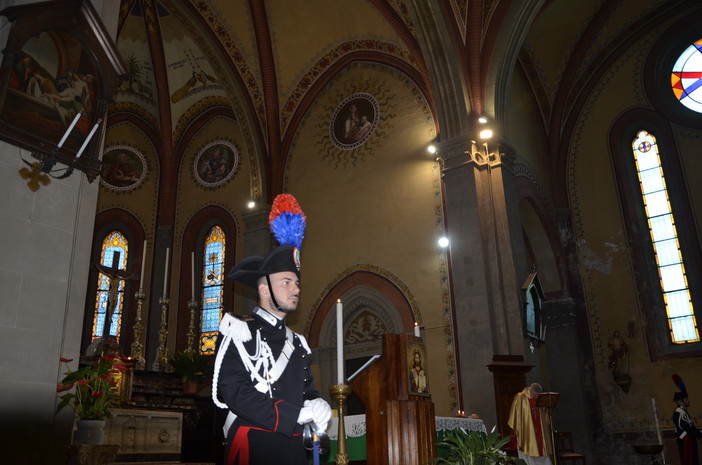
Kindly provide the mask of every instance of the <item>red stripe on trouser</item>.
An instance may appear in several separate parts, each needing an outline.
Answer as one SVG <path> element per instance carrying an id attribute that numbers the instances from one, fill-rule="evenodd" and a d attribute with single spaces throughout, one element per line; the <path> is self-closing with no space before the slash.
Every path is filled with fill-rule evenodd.
<path id="1" fill-rule="evenodd" d="M 251 427 L 239 427 L 234 437 L 228 453 L 227 465 L 233 465 L 237 455 L 239 455 L 239 465 L 249 465 L 249 454 L 248 433 Z"/>
<path id="2" fill-rule="evenodd" d="M 227 465 L 233 465 L 238 454 L 239 458 L 238 465 L 249 465 L 249 447 L 248 434 L 251 429 L 262 431 L 273 432 L 273 431 L 265 429 L 246 426 L 240 426 L 238 429 L 232 441 L 227 457 Z M 292 437 L 300 436 L 300 433 L 294 433 Z"/>
<path id="3" fill-rule="evenodd" d="M 689 433 L 682 441 L 681 458 L 681 465 L 693 464 L 694 454 L 693 445 L 692 441 L 696 441 L 696 438 L 692 438 Z"/>

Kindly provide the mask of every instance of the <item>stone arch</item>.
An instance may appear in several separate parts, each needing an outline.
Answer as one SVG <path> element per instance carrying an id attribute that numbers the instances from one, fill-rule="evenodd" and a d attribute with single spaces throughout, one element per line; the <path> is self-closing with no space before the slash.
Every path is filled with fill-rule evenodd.
<path id="1" fill-rule="evenodd" d="M 306 332 L 309 336 L 310 346 L 315 347 L 320 346 L 320 340 L 327 329 L 329 319 L 335 320 L 335 316 L 330 314 L 337 299 L 341 299 L 345 305 L 362 296 L 385 303 L 386 308 L 395 308 L 397 320 L 393 320 L 397 331 L 404 332 L 409 332 L 413 330 L 415 321 L 422 323 L 419 313 L 418 305 L 410 289 L 396 276 L 390 272 L 374 265 L 357 265 L 341 273 L 338 279 L 327 286 L 313 306 Z"/>
<path id="2" fill-rule="evenodd" d="M 327 287 L 327 292 L 321 296 L 315 304 L 308 327 L 309 341 L 313 351 L 314 363 L 321 369 L 317 375 L 317 385 L 323 394 L 329 391 L 329 386 L 337 383 L 337 362 L 336 315 L 334 308 L 338 298 L 343 303 L 344 341 L 344 358 L 346 362 L 346 377 L 350 376 L 369 356 L 382 353 L 382 335 L 388 333 L 409 333 L 413 331 L 414 323 L 418 318 L 418 311 L 416 302 L 407 286 L 391 273 L 376 266 L 370 271 L 370 265 L 358 265 L 340 274 L 341 278 Z"/>

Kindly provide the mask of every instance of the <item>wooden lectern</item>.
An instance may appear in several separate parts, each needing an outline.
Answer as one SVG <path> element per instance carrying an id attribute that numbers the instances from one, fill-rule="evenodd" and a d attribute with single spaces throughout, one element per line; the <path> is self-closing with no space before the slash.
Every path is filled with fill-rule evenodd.
<path id="1" fill-rule="evenodd" d="M 366 418 L 366 441 L 367 463 L 375 465 L 423 465 L 436 456 L 436 435 L 434 406 L 429 394 L 410 393 L 408 351 L 413 344 L 422 344 L 421 339 L 403 334 L 384 334 L 383 339 L 383 354 L 350 382 L 353 390 L 364 405 Z"/>
<path id="2" fill-rule="evenodd" d="M 549 451 L 547 446 L 547 454 L 551 451 L 554 465 L 558 465 L 558 453 L 555 438 L 555 427 L 553 419 L 552 409 L 557 407 L 560 394 L 555 392 L 543 392 L 539 394 L 536 403 L 536 407 L 545 408 L 547 413 L 550 432 L 551 446 L 551 450 Z"/>

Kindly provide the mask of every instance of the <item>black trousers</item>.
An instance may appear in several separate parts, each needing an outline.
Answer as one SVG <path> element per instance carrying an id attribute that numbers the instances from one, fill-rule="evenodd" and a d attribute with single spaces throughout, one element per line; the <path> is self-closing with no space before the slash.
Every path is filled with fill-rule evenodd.
<path id="1" fill-rule="evenodd" d="M 225 451 L 224 465 L 308 465 L 307 451 L 304 447 L 301 435 L 295 435 L 291 437 L 260 428 L 238 425 L 233 425 L 228 435 L 227 447 Z"/>

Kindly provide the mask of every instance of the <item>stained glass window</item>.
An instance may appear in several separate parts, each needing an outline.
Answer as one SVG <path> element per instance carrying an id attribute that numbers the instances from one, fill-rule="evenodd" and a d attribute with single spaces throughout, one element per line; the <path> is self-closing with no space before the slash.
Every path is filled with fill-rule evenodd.
<path id="1" fill-rule="evenodd" d="M 685 50 L 678 58 L 673 67 L 671 75 L 671 83 L 674 94 L 683 105 L 696 112 L 702 113 L 702 39 L 699 39 Z"/>
<path id="2" fill-rule="evenodd" d="M 214 354 L 219 322 L 221 318 L 223 309 L 224 281 L 224 258 L 226 241 L 224 232 L 220 226 L 213 226 L 205 237 L 204 245 L 202 273 L 202 311 L 200 328 L 199 349 L 201 354 Z"/>
<path id="3" fill-rule="evenodd" d="M 700 341 L 693 305 L 689 289 L 674 216 L 670 203 L 656 138 L 646 131 L 640 131 L 632 144 L 641 193 L 648 222 L 650 237 L 653 247 L 666 309 L 669 329 L 672 342 L 677 344 Z"/>
<path id="4" fill-rule="evenodd" d="M 101 337 L 108 335 L 119 337 L 121 328 L 124 299 L 124 280 L 120 279 L 119 271 L 125 271 L 127 267 L 128 253 L 128 242 L 124 235 L 117 231 L 111 231 L 105 238 L 102 243 L 100 259 L 100 269 L 93 322 L 92 338 Z M 105 327 L 106 314 L 112 314 L 109 324 Z"/>

